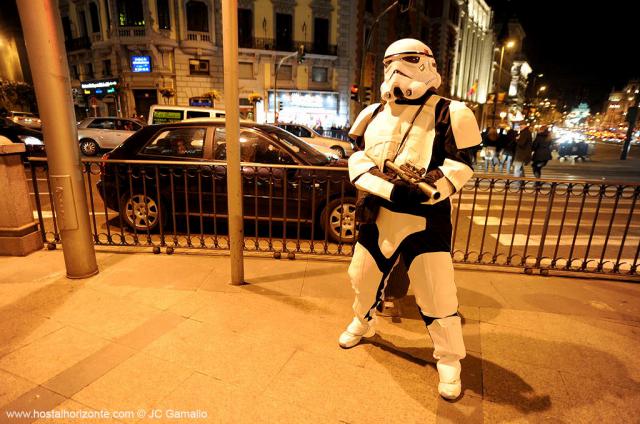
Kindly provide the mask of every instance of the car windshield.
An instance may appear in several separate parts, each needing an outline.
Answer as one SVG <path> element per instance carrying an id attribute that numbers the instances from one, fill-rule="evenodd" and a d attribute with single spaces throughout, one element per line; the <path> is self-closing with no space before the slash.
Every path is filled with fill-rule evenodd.
<path id="1" fill-rule="evenodd" d="M 260 127 L 260 129 L 280 141 L 305 161 L 311 165 L 325 165 L 331 161 L 325 155 L 294 135 L 278 127 L 267 125 L 265 125 Z"/>

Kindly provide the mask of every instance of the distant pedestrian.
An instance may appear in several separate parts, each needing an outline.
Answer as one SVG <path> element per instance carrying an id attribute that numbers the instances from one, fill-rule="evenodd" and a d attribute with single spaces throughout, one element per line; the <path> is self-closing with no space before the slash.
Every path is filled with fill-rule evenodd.
<path id="1" fill-rule="evenodd" d="M 490 164 L 493 172 L 495 172 L 495 168 L 498 163 L 497 154 L 497 150 L 499 146 L 499 136 L 497 130 L 491 127 L 482 135 L 482 141 L 484 156 L 484 171 L 488 172 Z"/>
<path id="2" fill-rule="evenodd" d="M 506 166 L 506 173 L 510 173 L 512 163 L 515 152 L 516 144 L 517 132 L 513 129 L 509 129 L 504 137 L 502 149 L 499 155 L 500 171 L 501 173 L 505 172 L 505 164 Z"/>
<path id="3" fill-rule="evenodd" d="M 543 126 L 536 136 L 532 146 L 533 150 L 532 163 L 533 172 L 536 178 L 540 178 L 542 169 L 552 157 L 551 152 L 551 147 L 552 141 L 550 133 L 547 127 Z"/>
<path id="4" fill-rule="evenodd" d="M 524 177 L 524 166 L 530 164 L 532 152 L 532 135 L 528 126 L 521 129 L 516 141 L 513 169 L 514 176 L 519 177 Z"/>

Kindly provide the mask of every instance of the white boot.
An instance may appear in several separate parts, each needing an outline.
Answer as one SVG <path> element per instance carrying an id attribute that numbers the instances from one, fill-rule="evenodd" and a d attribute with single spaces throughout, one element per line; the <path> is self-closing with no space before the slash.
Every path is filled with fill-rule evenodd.
<path id="1" fill-rule="evenodd" d="M 461 395 L 461 380 L 460 376 L 461 370 L 461 365 L 459 360 L 452 360 L 440 359 L 437 363 L 437 367 L 439 375 L 439 380 L 438 390 L 440 395 L 444 398 L 450 400 L 455 400 Z"/>
<path id="2" fill-rule="evenodd" d="M 362 337 L 371 337 L 375 335 L 375 318 L 368 322 L 368 324 L 362 323 L 358 318 L 354 318 L 345 331 L 339 336 L 339 344 L 342 348 L 347 349 L 356 346 L 361 341 Z"/>

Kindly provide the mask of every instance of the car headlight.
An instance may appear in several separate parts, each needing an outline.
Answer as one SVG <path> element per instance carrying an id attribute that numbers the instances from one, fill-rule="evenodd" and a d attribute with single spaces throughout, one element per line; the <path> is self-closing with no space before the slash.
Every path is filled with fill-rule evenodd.
<path id="1" fill-rule="evenodd" d="M 35 137 L 31 136 L 19 135 L 20 140 L 26 144 L 27 145 L 44 145 L 43 141 Z"/>

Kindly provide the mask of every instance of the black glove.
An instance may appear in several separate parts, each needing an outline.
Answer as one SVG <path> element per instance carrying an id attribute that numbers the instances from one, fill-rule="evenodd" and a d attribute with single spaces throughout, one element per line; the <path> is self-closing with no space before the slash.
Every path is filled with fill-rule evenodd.
<path id="1" fill-rule="evenodd" d="M 391 201 L 398 204 L 410 206 L 424 202 L 428 200 L 428 196 L 423 192 L 416 185 L 408 183 L 402 180 L 393 181 L 394 187 L 391 192 L 390 197 Z"/>

